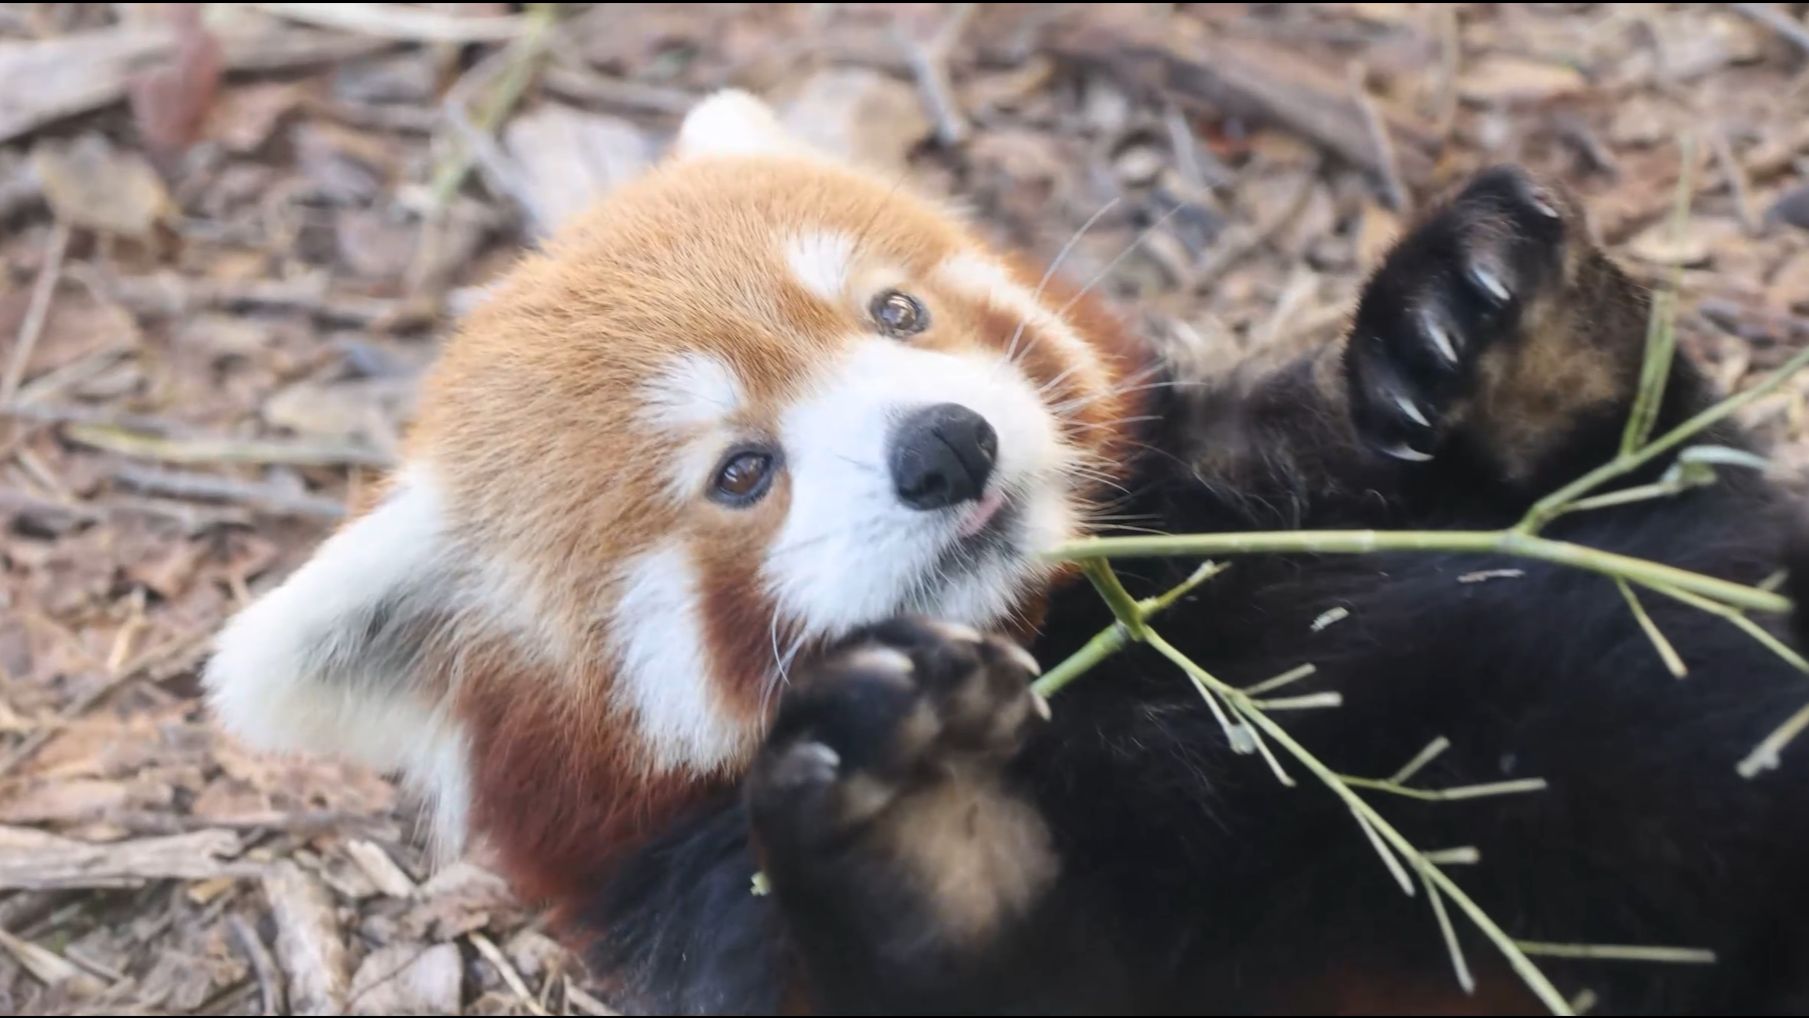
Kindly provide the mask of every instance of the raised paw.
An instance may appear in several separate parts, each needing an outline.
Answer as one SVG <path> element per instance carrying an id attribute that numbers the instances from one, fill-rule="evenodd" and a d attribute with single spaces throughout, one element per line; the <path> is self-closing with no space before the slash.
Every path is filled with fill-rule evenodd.
<path id="1" fill-rule="evenodd" d="M 1516 168 L 1497 168 L 1481 173 L 1404 236 L 1369 283 L 1361 298 L 1344 357 L 1354 423 L 1368 445 L 1398 459 L 1420 463 L 1440 457 L 1456 433 L 1468 431 L 1508 475 L 1530 473 L 1580 416 L 1622 399 L 1637 368 L 1644 316 L 1623 312 L 1641 307 L 1642 296 L 1594 249 L 1569 198 Z"/>
<path id="2" fill-rule="evenodd" d="M 999 766 L 1014 753 L 1031 725 L 1047 715 L 1047 706 L 1028 688 L 1037 663 L 1017 644 L 957 625 L 903 617 L 857 631 L 795 676 L 749 782 L 750 804 L 757 822 L 785 840 L 826 838 L 868 823 L 904 796 Z"/>

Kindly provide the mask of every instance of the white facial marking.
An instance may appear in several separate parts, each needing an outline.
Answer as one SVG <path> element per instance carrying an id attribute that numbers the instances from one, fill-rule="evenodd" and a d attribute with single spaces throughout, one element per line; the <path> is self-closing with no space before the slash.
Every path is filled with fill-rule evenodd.
<path id="1" fill-rule="evenodd" d="M 722 710 L 715 697 L 707 661 L 695 569 L 682 547 L 668 546 L 641 555 L 629 564 L 611 623 L 621 666 L 615 693 L 635 715 L 639 730 L 653 749 L 656 767 L 665 772 L 683 767 L 697 773 L 708 773 L 737 757 L 748 734 Z"/>
<path id="2" fill-rule="evenodd" d="M 784 614 L 812 636 L 834 636 L 903 611 L 914 611 L 984 629 L 1000 620 L 1026 586 L 1044 575 L 1034 553 L 1072 535 L 1077 527 L 1069 504 L 1071 451 L 1061 443 L 1055 420 L 1021 372 L 994 354 L 953 354 L 869 336 L 855 337 L 781 419 L 780 435 L 791 477 L 791 504 L 785 523 L 763 562 L 762 578 Z M 998 436 L 998 453 L 987 489 L 1008 493 L 1017 518 L 1012 546 L 975 555 L 958 550 L 966 506 L 920 512 L 901 503 L 890 475 L 890 443 L 897 421 L 914 409 L 946 402 L 961 404 L 986 419 Z"/>
<path id="3" fill-rule="evenodd" d="M 831 231 L 802 233 L 790 237 L 784 247 L 787 264 L 796 280 L 812 294 L 828 302 L 839 303 L 845 294 L 853 251 L 853 240 L 846 234 Z"/>
<path id="4" fill-rule="evenodd" d="M 380 505 L 326 541 L 313 557 L 282 584 L 239 613 L 221 632 L 203 677 L 213 711 L 230 734 L 264 751 L 321 753 L 345 757 L 385 771 L 400 772 L 432 801 L 437 848 L 454 852 L 462 841 L 470 793 L 464 733 L 446 711 L 443 690 L 428 688 L 428 678 L 414 672 L 416 647 L 402 642 L 408 637 L 431 638 L 423 632 L 372 636 L 372 619 L 383 613 L 403 622 L 437 609 L 431 578 L 445 560 L 445 523 L 439 487 L 423 468 L 411 467 L 399 474 L 396 488 Z"/>
<path id="5" fill-rule="evenodd" d="M 945 285 L 971 298 L 983 301 L 1026 323 L 1024 334 L 1018 337 L 1018 353 L 1027 342 L 1040 341 L 1053 345 L 1064 364 L 1075 365 L 1069 377 L 1089 391 L 1098 391 L 1108 384 L 1095 350 L 1061 316 L 1041 303 L 1041 295 L 1020 283 L 997 261 L 974 253 L 964 252 L 947 258 L 936 270 L 939 280 Z"/>
<path id="6" fill-rule="evenodd" d="M 698 493 L 734 435 L 727 423 L 742 407 L 745 399 L 739 382 L 729 365 L 712 355 L 689 352 L 675 357 L 642 388 L 643 409 L 646 420 L 672 435 L 675 441 L 669 462 L 668 489 L 673 498 L 681 503 Z"/>
<path id="7" fill-rule="evenodd" d="M 710 426 L 721 422 L 736 413 L 744 403 L 741 387 L 732 370 L 721 360 L 708 354 L 686 353 L 675 357 L 644 386 L 643 395 L 648 419 L 659 426 L 673 430 Z"/>

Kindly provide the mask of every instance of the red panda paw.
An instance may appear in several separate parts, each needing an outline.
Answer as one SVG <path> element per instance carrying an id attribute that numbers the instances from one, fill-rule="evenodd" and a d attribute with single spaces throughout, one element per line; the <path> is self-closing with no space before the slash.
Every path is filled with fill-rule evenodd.
<path id="1" fill-rule="evenodd" d="M 855 632 L 794 677 L 747 786 L 752 814 L 764 841 L 809 842 L 873 825 L 911 798 L 944 794 L 955 785 L 985 783 L 1014 753 L 1032 727 L 1047 716 L 1047 706 L 1028 686 L 1037 664 L 1015 643 L 958 625 L 915 618 L 899 618 Z"/>
<path id="2" fill-rule="evenodd" d="M 1005 768 L 1048 711 L 1029 686 L 1036 662 L 1018 645 L 959 626 L 918 619 L 894 619 L 851 635 L 815 665 L 795 677 L 747 787 L 755 846 L 772 891 L 801 944 L 839 944 L 826 955 L 839 958 L 849 929 L 874 938 L 873 955 L 899 960 L 918 953 L 967 950 L 1019 930 L 1059 873 L 1059 863 L 1045 820 L 1033 802 L 1014 788 Z"/>

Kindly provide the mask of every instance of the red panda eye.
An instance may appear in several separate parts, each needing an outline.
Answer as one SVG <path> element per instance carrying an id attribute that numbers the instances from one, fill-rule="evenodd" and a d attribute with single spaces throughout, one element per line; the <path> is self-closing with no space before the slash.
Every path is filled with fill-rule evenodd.
<path id="1" fill-rule="evenodd" d="M 871 304 L 870 313 L 883 334 L 895 338 L 900 338 L 922 332 L 929 324 L 929 312 L 916 298 L 898 291 L 886 291 L 877 296 Z"/>
<path id="2" fill-rule="evenodd" d="M 768 490 L 773 470 L 774 458 L 772 454 L 760 451 L 744 450 L 730 455 L 719 468 L 715 477 L 711 494 L 716 501 L 733 506 L 746 506 L 759 500 Z"/>

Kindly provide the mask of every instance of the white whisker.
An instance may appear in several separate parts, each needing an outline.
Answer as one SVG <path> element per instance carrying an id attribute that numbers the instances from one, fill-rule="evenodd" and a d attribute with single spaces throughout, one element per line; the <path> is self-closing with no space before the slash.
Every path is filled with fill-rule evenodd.
<path id="1" fill-rule="evenodd" d="M 1079 227 L 1062 247 L 1046 269 L 1032 294 L 1032 302 L 1039 300 L 1049 282 L 1077 243 L 1103 216 L 1118 204 L 1121 198 L 1114 196 Z M 1014 362 L 1017 348 L 1027 322 L 1021 319 L 1010 340 L 1005 358 L 1007 362 Z"/>
<path id="2" fill-rule="evenodd" d="M 1181 206 L 1176 205 L 1141 232 L 1116 256 L 1078 292 L 1056 312 L 1058 317 L 1064 317 L 1069 310 L 1115 270 L 1120 263 L 1141 245 L 1180 210 Z"/>

